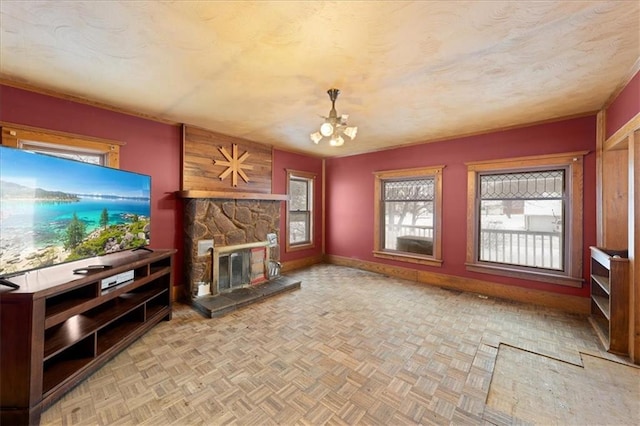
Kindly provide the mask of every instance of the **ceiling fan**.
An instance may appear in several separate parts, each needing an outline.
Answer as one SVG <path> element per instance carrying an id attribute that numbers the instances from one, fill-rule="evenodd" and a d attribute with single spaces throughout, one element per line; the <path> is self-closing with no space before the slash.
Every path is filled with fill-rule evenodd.
<path id="1" fill-rule="evenodd" d="M 332 103 L 332 107 L 328 117 L 323 117 L 325 120 L 320 127 L 319 131 L 310 134 L 311 139 L 316 145 L 325 137 L 330 138 L 329 144 L 332 146 L 340 146 L 344 144 L 344 139 L 341 135 L 345 135 L 352 140 L 355 138 L 358 129 L 354 126 L 347 126 L 348 114 L 343 114 L 338 117 L 335 107 L 335 102 L 341 91 L 337 89 L 333 88 L 327 91 L 328 94 Z"/>

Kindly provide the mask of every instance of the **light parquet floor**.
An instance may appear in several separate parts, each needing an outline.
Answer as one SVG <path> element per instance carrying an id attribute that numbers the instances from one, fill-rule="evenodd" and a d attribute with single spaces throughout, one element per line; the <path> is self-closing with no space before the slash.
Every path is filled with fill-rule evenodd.
<path id="1" fill-rule="evenodd" d="M 217 319 L 206 319 L 186 305 L 175 305 L 173 321 L 161 323 L 46 410 L 42 416 L 42 425 L 212 425 L 235 424 L 241 425 L 464 424 L 564 424 L 568 418 L 546 413 L 546 395 L 529 395 L 533 417 L 500 404 L 511 394 L 505 386 L 514 386 L 513 382 L 492 383 L 501 346 L 582 368 L 581 353 L 622 361 L 602 351 L 586 318 L 549 309 L 456 292 L 335 265 L 317 265 L 290 275 L 302 280 L 302 289 L 278 296 Z M 630 412 L 612 413 L 611 424 L 635 424 L 640 406 L 631 405 Z M 539 375 L 534 363 L 522 362 L 522 378 Z M 637 372 L 637 368 L 606 361 L 610 364 Z M 607 387 L 608 397 L 613 399 L 617 388 Z M 577 424 L 589 423 L 573 416 Z M 535 418 L 536 409 L 546 416 Z"/>

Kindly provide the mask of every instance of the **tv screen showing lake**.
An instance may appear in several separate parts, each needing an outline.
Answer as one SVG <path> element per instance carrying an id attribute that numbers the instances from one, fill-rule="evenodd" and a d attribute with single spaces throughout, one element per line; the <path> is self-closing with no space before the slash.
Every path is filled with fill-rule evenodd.
<path id="1" fill-rule="evenodd" d="M 146 175 L 0 146 L 0 276 L 70 261 L 143 246 L 149 244 L 150 232 L 150 200 L 151 178 Z"/>

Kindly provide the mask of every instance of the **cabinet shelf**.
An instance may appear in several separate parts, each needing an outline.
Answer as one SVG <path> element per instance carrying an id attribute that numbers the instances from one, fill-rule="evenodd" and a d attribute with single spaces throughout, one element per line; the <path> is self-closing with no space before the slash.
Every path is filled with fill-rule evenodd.
<path id="1" fill-rule="evenodd" d="M 609 279 L 610 278 L 593 274 L 591 276 L 593 282 L 600 286 L 601 289 L 608 295 L 610 295 L 610 286 Z"/>
<path id="2" fill-rule="evenodd" d="M 158 316 L 163 316 L 167 314 L 167 310 L 165 306 L 157 305 L 151 305 L 153 306 L 148 306 L 147 309 L 146 314 L 148 319 L 152 319 Z"/>
<path id="3" fill-rule="evenodd" d="M 76 341 L 97 330 L 115 320 L 161 292 L 163 290 L 152 289 L 142 292 L 122 294 L 120 297 L 108 301 L 90 311 L 76 315 L 68 319 L 57 328 L 47 330 L 45 337 L 44 360 L 46 360 L 60 351 L 71 345 Z"/>
<path id="4" fill-rule="evenodd" d="M 597 306 L 604 317 L 608 320 L 610 319 L 610 315 L 609 300 L 606 298 L 601 296 L 597 296 L 593 295 L 592 299 Z"/>
<path id="5" fill-rule="evenodd" d="M 104 353 L 109 349 L 115 346 L 120 341 L 133 333 L 144 324 L 144 306 L 140 306 L 137 308 L 127 313 L 127 315 L 122 316 L 112 323 L 97 332 L 97 353 L 100 354 Z"/>
<path id="6" fill-rule="evenodd" d="M 87 357 L 72 359 L 65 359 L 55 364 L 52 368 L 45 370 L 43 378 L 43 395 L 45 395 L 71 376 L 89 364 L 95 358 L 92 356 L 85 356 Z"/>
<path id="7" fill-rule="evenodd" d="M 32 290 L 26 285 L 17 291 L 0 292 L 0 310 L 3 318 L 12 318 L 16 321 L 0 321 L 2 340 L 0 347 L 1 368 L 0 373 L 0 423 L 38 424 L 43 406 L 48 406 L 161 321 L 171 319 L 172 262 L 175 250 L 160 250 L 148 253 L 120 253 L 111 258 L 112 269 L 80 277 L 73 274 L 73 264 L 55 266 L 55 273 L 47 274 L 47 267 L 40 270 L 38 287 Z M 135 272 L 132 280 L 106 290 L 101 290 L 101 280 L 131 270 Z M 110 254 L 100 259 L 108 262 Z"/>
<path id="8" fill-rule="evenodd" d="M 94 299 L 98 296 L 98 287 L 99 283 L 96 282 L 47 298 L 45 306 L 46 306 L 45 317 L 50 321 L 58 317 L 64 318 L 66 316 L 66 312 Z"/>
<path id="9" fill-rule="evenodd" d="M 95 356 L 95 335 L 89 335 L 70 346 L 67 350 L 45 360 L 43 364 L 43 393 L 47 393 L 57 386 L 65 381 L 69 376 L 74 374 L 92 362 Z"/>
<path id="10" fill-rule="evenodd" d="M 628 252 L 623 250 L 608 250 L 595 247 L 591 247 L 591 311 L 590 322 L 605 348 L 610 352 L 627 355 L 628 351 L 629 337 L 629 287 L 628 264 Z"/>
<path id="11" fill-rule="evenodd" d="M 131 282 L 126 283 L 100 291 L 97 290 L 100 283 L 93 283 L 80 288 L 79 292 L 87 287 L 86 294 L 93 294 L 93 297 L 71 297 L 63 302 L 54 304 L 52 308 L 47 308 L 45 316 L 45 328 L 49 328 L 61 323 L 69 318 L 117 297 L 127 292 L 129 292 L 150 282 L 158 279 L 171 273 L 170 268 L 164 267 L 154 267 L 152 273 L 135 279 Z M 64 294 L 55 297 L 66 296 Z M 50 299 L 46 299 L 48 304 Z"/>
<path id="12" fill-rule="evenodd" d="M 146 315 L 146 321 L 136 321 L 135 319 L 129 318 L 120 322 L 117 328 L 106 328 L 98 333 L 97 350 L 97 355 L 104 355 L 111 351 L 123 339 L 128 338 L 137 338 L 137 334 L 142 334 L 149 328 L 149 324 L 154 324 L 162 320 L 162 318 L 170 314 L 170 309 L 166 307 L 161 307 L 156 310 L 155 315 Z"/>

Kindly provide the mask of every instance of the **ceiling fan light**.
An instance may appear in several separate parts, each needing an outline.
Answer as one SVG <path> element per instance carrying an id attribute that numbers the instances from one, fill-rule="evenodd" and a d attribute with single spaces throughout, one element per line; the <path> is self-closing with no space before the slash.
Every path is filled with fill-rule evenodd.
<path id="1" fill-rule="evenodd" d="M 356 137 L 357 132 L 358 128 L 355 126 L 351 126 L 353 127 L 346 127 L 343 133 L 347 136 L 352 140 Z"/>
<path id="2" fill-rule="evenodd" d="M 324 121 L 321 125 L 318 132 L 311 133 L 310 138 L 317 145 L 325 136 L 329 141 L 329 146 L 338 147 L 344 145 L 345 139 L 341 136 L 345 135 L 352 140 L 354 139 L 357 133 L 357 127 L 353 126 L 349 127 L 346 123 L 350 115 L 346 114 L 338 115 L 335 108 L 335 102 L 340 91 L 337 89 L 329 89 L 328 92 L 332 105 L 329 115 L 327 117 L 323 117 Z"/>
<path id="3" fill-rule="evenodd" d="M 342 146 L 344 143 L 344 139 L 340 136 L 334 136 L 330 141 L 330 145 L 335 147 Z"/>
<path id="4" fill-rule="evenodd" d="M 321 139 L 322 139 L 322 135 L 318 132 L 317 132 L 310 134 L 310 137 L 312 141 L 316 144 L 318 144 Z"/>
<path id="5" fill-rule="evenodd" d="M 334 128 L 332 124 L 328 122 L 324 122 L 320 127 L 320 132 L 322 135 L 327 137 L 332 135 L 334 130 Z"/>

